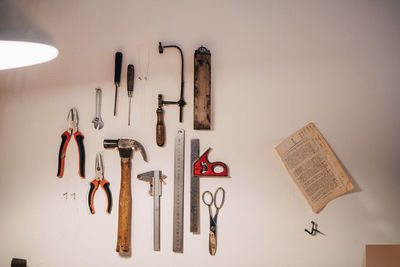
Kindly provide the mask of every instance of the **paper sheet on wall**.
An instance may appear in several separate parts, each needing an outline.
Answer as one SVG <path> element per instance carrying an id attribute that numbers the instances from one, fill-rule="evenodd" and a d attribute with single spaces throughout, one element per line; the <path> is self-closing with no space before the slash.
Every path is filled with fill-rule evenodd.
<path id="1" fill-rule="evenodd" d="M 275 149 L 276 149 L 283 162 L 292 178 L 304 196 L 314 212 L 317 213 L 323 209 L 330 201 L 354 189 L 354 187 L 343 167 L 313 122 L 309 124 L 281 142 Z"/>

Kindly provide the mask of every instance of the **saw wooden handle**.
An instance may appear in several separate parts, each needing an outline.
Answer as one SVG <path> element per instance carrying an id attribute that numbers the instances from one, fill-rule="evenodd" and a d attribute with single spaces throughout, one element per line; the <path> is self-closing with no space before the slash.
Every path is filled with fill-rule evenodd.
<path id="1" fill-rule="evenodd" d="M 118 231 L 117 246 L 116 251 L 120 253 L 128 253 L 130 250 L 131 228 L 131 214 L 132 204 L 131 185 L 131 181 L 130 177 L 131 173 L 131 162 L 130 158 L 121 158 L 121 184 L 119 200 L 119 208 L 118 227 Z"/>
<path id="2" fill-rule="evenodd" d="M 156 134 L 156 141 L 158 146 L 163 146 L 165 141 L 165 128 L 163 114 L 164 113 L 162 108 L 157 108 L 156 113 L 157 113 L 157 117 Z"/>

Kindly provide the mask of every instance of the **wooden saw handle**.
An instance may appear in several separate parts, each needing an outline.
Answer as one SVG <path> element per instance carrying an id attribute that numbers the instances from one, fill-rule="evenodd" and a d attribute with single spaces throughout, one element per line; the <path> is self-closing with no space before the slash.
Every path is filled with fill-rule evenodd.
<path id="1" fill-rule="evenodd" d="M 165 128 L 163 116 L 163 109 L 159 107 L 156 111 L 157 115 L 156 135 L 156 141 L 158 146 L 163 146 L 165 141 Z"/>
<path id="2" fill-rule="evenodd" d="M 131 181 L 130 177 L 131 173 L 131 162 L 130 158 L 121 158 L 121 184 L 119 200 L 119 206 L 118 229 L 118 234 L 116 251 L 120 253 L 128 253 L 130 250 L 131 228 L 131 214 L 132 204 L 131 185 Z"/>

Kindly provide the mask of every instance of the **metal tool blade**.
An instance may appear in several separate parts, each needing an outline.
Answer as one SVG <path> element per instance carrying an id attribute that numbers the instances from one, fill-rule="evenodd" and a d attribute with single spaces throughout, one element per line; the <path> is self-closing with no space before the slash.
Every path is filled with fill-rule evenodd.
<path id="1" fill-rule="evenodd" d="M 137 175 L 137 178 L 140 180 L 147 182 L 149 182 L 149 183 L 153 181 L 153 178 L 155 174 L 154 175 L 154 171 L 151 171 Z"/>
<path id="2" fill-rule="evenodd" d="M 147 156 L 146 152 L 144 148 L 139 142 L 136 141 L 134 142 L 135 150 L 139 150 L 145 162 L 148 162 Z"/>
<path id="3" fill-rule="evenodd" d="M 173 252 L 183 253 L 183 225 L 184 213 L 183 215 L 184 207 L 184 140 L 185 142 L 184 133 L 185 133 L 183 129 L 177 129 L 175 139 L 175 148 L 174 171 L 174 197 L 173 220 Z"/>
<path id="4" fill-rule="evenodd" d="M 191 189 L 190 202 L 191 200 L 190 207 L 190 231 L 194 234 L 200 234 L 200 185 L 199 176 L 194 176 L 193 167 L 194 162 L 199 158 L 199 139 L 192 139 L 191 142 Z"/>
<path id="5" fill-rule="evenodd" d="M 153 209 L 153 215 L 154 219 L 153 226 L 154 227 L 153 231 L 154 237 L 153 235 L 154 242 L 153 247 L 154 251 L 160 251 L 160 206 L 161 186 L 162 188 L 161 179 L 161 171 L 156 170 L 158 171 L 154 171 L 153 186 L 153 198 L 154 202 Z"/>
<path id="6" fill-rule="evenodd" d="M 150 195 L 153 196 L 153 234 L 153 247 L 154 251 L 160 251 L 160 198 L 162 194 L 162 180 L 167 176 L 163 176 L 161 171 L 157 170 L 140 174 L 136 177 L 140 180 L 147 182 L 149 182 L 150 186 Z"/>
<path id="7" fill-rule="evenodd" d="M 131 97 L 129 97 L 129 103 L 128 118 L 128 126 L 130 126 L 131 114 Z"/>

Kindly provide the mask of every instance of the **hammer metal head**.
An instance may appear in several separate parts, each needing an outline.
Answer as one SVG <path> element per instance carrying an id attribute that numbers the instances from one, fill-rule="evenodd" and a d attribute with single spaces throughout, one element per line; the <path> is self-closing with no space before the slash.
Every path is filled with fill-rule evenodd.
<path id="1" fill-rule="evenodd" d="M 104 147 L 104 148 L 109 149 L 107 148 L 117 149 L 119 152 L 121 158 L 130 158 L 132 155 L 132 151 L 136 151 L 139 150 L 145 162 L 146 161 L 147 163 L 147 156 L 144 147 L 138 141 L 131 139 L 119 139 L 115 140 L 109 139 L 105 139 L 103 143 Z"/>

